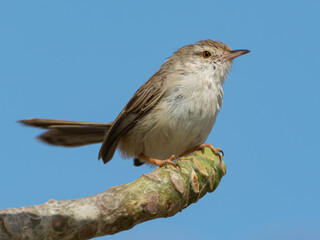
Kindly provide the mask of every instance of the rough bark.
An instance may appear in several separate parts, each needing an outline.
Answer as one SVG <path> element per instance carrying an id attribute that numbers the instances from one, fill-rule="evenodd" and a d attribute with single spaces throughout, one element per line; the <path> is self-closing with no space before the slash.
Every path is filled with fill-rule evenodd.
<path id="1" fill-rule="evenodd" d="M 0 210 L 0 240 L 13 239 L 87 239 L 100 236 L 114 234 L 121 231 L 130 229 L 134 226 L 142 222 L 161 217 L 169 217 L 174 215 L 191 204 L 196 202 L 207 193 L 215 190 L 226 171 L 225 163 L 220 161 L 207 147 L 204 152 L 198 151 L 186 157 L 180 159 L 177 163 L 181 166 L 181 171 L 172 166 L 162 167 L 142 176 L 134 182 L 110 188 L 104 192 L 89 197 L 73 200 L 61 200 L 63 201 L 50 200 L 44 204 L 19 208 Z"/>

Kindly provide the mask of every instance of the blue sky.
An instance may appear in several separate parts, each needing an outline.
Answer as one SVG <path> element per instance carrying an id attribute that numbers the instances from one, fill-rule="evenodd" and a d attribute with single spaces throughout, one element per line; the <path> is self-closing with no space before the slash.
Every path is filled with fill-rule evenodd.
<path id="1" fill-rule="evenodd" d="M 0 208 L 18 207 L 43 203 L 50 199 L 74 199 L 98 193 L 112 186 L 127 183 L 150 171 L 149 167 L 134 168 L 131 160 L 122 160 L 118 153 L 106 166 L 96 160 L 100 145 L 69 149 L 49 146 L 39 142 L 34 138 L 42 131 L 18 125 L 18 120 L 34 117 L 101 122 L 108 122 L 114 119 L 138 87 L 148 79 L 177 48 L 204 39 L 220 40 L 235 49 L 251 49 L 251 53 L 235 60 L 232 71 L 224 86 L 224 104 L 207 142 L 224 149 L 227 172 L 217 190 L 175 216 L 167 219 L 159 219 L 140 224 L 132 229 L 115 235 L 112 239 L 191 239 L 201 236 L 201 239 L 320 239 L 320 209 L 319 106 L 320 102 L 319 63 L 320 46 L 319 21 L 320 1 L 261 1 L 249 0 L 235 1 L 86 1 L 0 1 L 0 99 L 1 115 L 0 156 L 1 166 L 0 183 L 1 189 Z"/>

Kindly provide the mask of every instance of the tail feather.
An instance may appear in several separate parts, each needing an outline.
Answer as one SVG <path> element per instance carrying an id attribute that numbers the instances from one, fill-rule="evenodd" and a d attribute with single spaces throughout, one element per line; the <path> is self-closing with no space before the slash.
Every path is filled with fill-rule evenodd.
<path id="1" fill-rule="evenodd" d="M 32 119 L 18 121 L 28 126 L 36 127 L 46 129 L 50 129 L 39 136 L 39 139 L 49 144 L 61 146 L 72 147 L 82 146 L 85 145 L 103 142 L 105 136 L 109 130 L 112 123 L 105 123 L 107 124 L 99 123 L 73 121 L 57 120 L 45 119 L 38 119 L 36 118 Z"/>

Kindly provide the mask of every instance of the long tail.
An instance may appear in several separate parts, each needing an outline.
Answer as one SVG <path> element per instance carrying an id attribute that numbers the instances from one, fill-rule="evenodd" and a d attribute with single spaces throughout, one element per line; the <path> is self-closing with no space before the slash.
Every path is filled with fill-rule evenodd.
<path id="1" fill-rule="evenodd" d="M 105 136 L 109 130 L 111 126 L 112 122 L 105 124 L 101 123 L 81 122 L 77 121 L 53 120 L 49 119 L 40 119 L 35 118 L 31 119 L 18 121 L 24 124 L 29 126 L 47 129 L 50 129 L 39 136 L 39 139 L 49 144 L 68 147 L 76 147 L 91 144 L 103 142 Z"/>

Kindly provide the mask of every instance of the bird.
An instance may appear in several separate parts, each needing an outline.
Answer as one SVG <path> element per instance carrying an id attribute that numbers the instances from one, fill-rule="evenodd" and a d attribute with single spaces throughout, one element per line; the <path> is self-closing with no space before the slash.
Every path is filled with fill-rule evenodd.
<path id="1" fill-rule="evenodd" d="M 68 147 L 75 147 L 103 142 L 98 156 L 105 164 L 112 159 L 115 152 L 119 148 L 123 158 L 134 158 L 134 165 L 138 166 L 146 163 L 160 167 L 170 165 L 181 168 L 174 160 L 208 146 L 220 159 L 223 153 L 222 148 L 216 148 L 211 144 L 204 144 L 215 123 L 217 115 L 222 106 L 223 98 L 223 85 L 231 68 L 234 59 L 251 51 L 245 49 L 234 50 L 221 42 L 208 39 L 184 46 L 173 53 L 161 66 L 134 94 L 113 122 L 101 123 L 46 119 L 35 118 L 19 121 L 29 126 L 47 129 L 47 131 L 39 136 L 39 139 L 49 144 Z"/>

